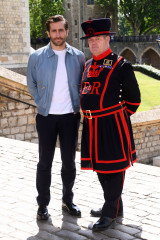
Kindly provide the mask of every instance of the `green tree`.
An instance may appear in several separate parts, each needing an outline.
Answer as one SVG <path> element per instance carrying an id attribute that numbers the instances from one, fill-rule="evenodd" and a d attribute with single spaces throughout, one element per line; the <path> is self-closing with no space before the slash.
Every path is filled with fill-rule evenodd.
<path id="1" fill-rule="evenodd" d="M 160 26 L 160 19 L 159 15 L 160 7 L 160 1 L 158 0 L 151 0 L 153 1 L 147 0 L 120 0 L 120 7 L 124 16 L 130 24 L 132 28 L 133 34 L 136 35 L 149 34 L 151 31 L 159 26 Z"/>
<path id="2" fill-rule="evenodd" d="M 102 7 L 108 8 L 106 7 L 111 6 L 117 7 L 115 6 L 117 6 L 117 2 L 119 1 L 115 0 L 96 0 L 97 3 Z"/>
<path id="3" fill-rule="evenodd" d="M 160 19 L 159 15 L 160 11 L 160 1 L 158 0 L 120 0 L 118 1 L 119 21 L 119 33 L 121 34 L 124 33 L 125 35 L 128 28 L 128 36 L 129 34 L 138 35 L 155 33 L 160 33 Z M 97 3 L 106 8 L 107 11 L 108 6 L 112 5 L 112 6 L 116 7 L 116 4 L 117 0 L 110 0 L 112 1 L 106 0 L 97 0 Z"/>
<path id="4" fill-rule="evenodd" d="M 30 28 L 31 38 L 44 37 L 46 37 L 46 24 L 45 26 L 46 21 L 49 17 L 54 15 L 57 14 L 63 14 L 64 10 L 64 9 L 62 5 L 64 0 L 29 0 L 29 4 L 30 20 Z"/>
<path id="5" fill-rule="evenodd" d="M 118 35 L 121 36 L 126 36 L 131 35 L 133 34 L 132 29 L 129 22 L 125 19 L 123 14 L 120 12 L 119 11 L 118 18 Z"/>
<path id="6" fill-rule="evenodd" d="M 106 17 L 111 17 L 109 10 L 108 12 L 108 7 L 113 8 L 111 7 L 116 8 L 117 8 L 118 5 L 118 1 L 116 0 L 96 0 L 96 1 L 101 7 L 106 9 L 107 15 Z"/>

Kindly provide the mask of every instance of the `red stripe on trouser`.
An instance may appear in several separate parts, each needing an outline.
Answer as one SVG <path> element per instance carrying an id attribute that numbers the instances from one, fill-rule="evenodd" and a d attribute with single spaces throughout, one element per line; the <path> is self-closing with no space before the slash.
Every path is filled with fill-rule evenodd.
<path id="1" fill-rule="evenodd" d="M 121 198 L 121 197 L 120 195 L 117 205 L 117 209 L 116 218 L 117 218 L 119 210 L 119 202 Z M 122 172 L 123 176 L 123 187 L 124 185 L 124 171 Z M 122 189 L 123 189 L 123 188 L 122 187 Z"/>

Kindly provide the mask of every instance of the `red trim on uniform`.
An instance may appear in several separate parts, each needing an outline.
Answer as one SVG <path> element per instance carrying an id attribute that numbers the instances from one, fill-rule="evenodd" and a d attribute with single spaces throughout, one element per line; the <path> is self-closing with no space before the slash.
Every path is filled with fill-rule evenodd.
<path id="1" fill-rule="evenodd" d="M 91 20 L 87 20 L 86 23 L 91 23 L 93 21 Z"/>
<path id="2" fill-rule="evenodd" d="M 117 123 L 118 127 L 121 140 L 121 142 L 123 153 L 124 158 L 123 159 L 111 160 L 99 160 L 98 157 L 98 144 L 97 129 L 97 118 L 95 118 L 95 157 L 96 163 L 106 163 L 104 164 L 113 163 L 122 162 L 127 160 L 125 153 L 124 148 L 122 137 L 122 133 L 119 131 L 121 131 L 120 128 L 119 123 Z M 118 118 L 115 120 L 118 121 Z"/>
<path id="3" fill-rule="evenodd" d="M 141 104 L 139 103 L 134 103 L 125 101 L 125 103 L 132 105 L 136 105 L 139 106 Z"/>
<path id="4" fill-rule="evenodd" d="M 82 79 L 83 81 L 85 71 L 87 66 L 87 64 L 89 61 L 88 59 L 85 64 L 84 71 L 83 72 Z"/>
<path id="5" fill-rule="evenodd" d="M 91 161 L 91 158 L 81 158 L 82 161 L 89 160 Z"/>
<path id="6" fill-rule="evenodd" d="M 115 114 L 115 117 L 118 128 L 121 141 L 122 148 L 123 152 L 124 158 L 127 159 L 126 156 L 124 148 L 123 139 L 121 130 L 120 125 L 118 119 L 117 114 Z"/>
<path id="7" fill-rule="evenodd" d="M 124 148 L 122 137 L 122 133 L 120 132 L 121 143 L 122 147 L 123 153 L 124 158 L 123 159 L 113 160 L 99 160 L 98 157 L 98 144 L 97 129 L 97 118 L 95 118 L 95 159 L 96 163 L 104 163 L 106 164 L 111 163 L 122 162 L 127 160 L 125 153 Z M 120 123 L 116 124 L 118 125 Z M 117 127 L 120 128 L 120 127 L 121 126 Z M 118 119 L 116 120 L 118 121 Z"/>
<path id="8" fill-rule="evenodd" d="M 123 162 L 127 160 L 128 159 L 122 158 L 124 159 L 112 160 L 98 160 L 97 163 L 106 163 L 104 164 L 112 163 Z"/>
<path id="9" fill-rule="evenodd" d="M 93 116 L 91 117 L 94 118 L 101 117 L 110 115 L 114 114 L 118 112 L 121 112 L 123 110 L 119 109 L 117 110 L 116 110 L 112 112 L 104 114 Z M 127 107 L 122 108 L 125 109 Z"/>
<path id="10" fill-rule="evenodd" d="M 102 102 L 103 104 L 103 99 L 105 92 L 106 91 L 109 80 L 110 77 L 112 73 L 116 66 L 122 58 L 123 57 L 119 57 L 119 58 L 115 63 L 107 76 L 105 83 L 105 85 L 103 89 L 103 91 L 101 95 L 100 104 L 100 109 L 104 108 L 103 107 Z"/>
<path id="11" fill-rule="evenodd" d="M 118 170 L 105 171 L 97 170 L 94 169 L 95 172 L 104 173 L 113 173 L 122 172 L 129 168 L 130 166 L 130 165 L 126 167 L 126 168 Z"/>
<path id="12" fill-rule="evenodd" d="M 89 112 L 93 113 L 96 112 L 100 112 L 108 110 L 122 105 L 126 102 L 122 101 L 121 104 L 117 104 L 110 107 L 105 108 L 97 110 L 92 110 Z M 82 110 L 82 112 L 86 112 L 86 110 Z"/>
<path id="13" fill-rule="evenodd" d="M 91 168 L 82 168 L 81 166 L 81 170 L 94 170 Z"/>
<path id="14" fill-rule="evenodd" d="M 132 151 L 132 154 L 136 152 L 136 149 Z"/>
<path id="15" fill-rule="evenodd" d="M 135 163 L 137 161 L 137 157 L 136 159 L 131 163 Z"/>
<path id="16" fill-rule="evenodd" d="M 128 146 L 128 151 L 129 149 L 128 154 L 128 159 L 130 165 L 130 156 L 132 153 L 131 144 L 129 132 L 127 124 L 125 119 L 121 112 L 120 111 L 120 115 L 121 119 L 125 132 L 127 138 Z"/>
<path id="17" fill-rule="evenodd" d="M 127 107 L 124 112 L 127 118 L 128 119 Z"/>
<path id="18" fill-rule="evenodd" d="M 89 141 L 90 146 L 89 151 L 90 149 L 90 157 L 92 160 L 92 146 L 93 132 L 93 128 L 92 119 L 90 119 L 89 122 L 89 134 L 90 132 L 89 137 L 89 139 L 90 143 Z M 90 122 L 90 120 L 91 120 L 91 121 Z"/>
<path id="19" fill-rule="evenodd" d="M 101 60 L 102 59 L 108 56 L 112 51 L 110 48 L 108 49 L 103 53 L 97 56 L 92 55 L 94 56 L 92 56 L 95 61 Z"/>
<path id="20" fill-rule="evenodd" d="M 81 104 L 81 100 L 82 90 L 82 86 L 84 75 L 87 65 L 87 64 L 89 60 L 87 61 L 86 61 L 85 65 L 84 70 L 81 81 L 81 88 L 80 101 L 80 106 Z"/>
<path id="21" fill-rule="evenodd" d="M 136 113 L 128 109 L 126 109 L 129 113 L 133 114 Z"/>
<path id="22" fill-rule="evenodd" d="M 100 35 L 103 34 L 101 35 L 108 33 L 110 33 L 110 31 L 101 31 L 103 32 L 98 32 L 92 33 L 95 35 L 90 34 L 86 34 L 86 37 L 90 36 L 93 37 L 96 35 Z"/>
<path id="23" fill-rule="evenodd" d="M 97 134 L 97 130 L 98 132 L 97 127 L 97 118 L 95 118 L 95 160 L 97 163 L 98 159 L 98 142 L 97 137 L 98 139 Z"/>

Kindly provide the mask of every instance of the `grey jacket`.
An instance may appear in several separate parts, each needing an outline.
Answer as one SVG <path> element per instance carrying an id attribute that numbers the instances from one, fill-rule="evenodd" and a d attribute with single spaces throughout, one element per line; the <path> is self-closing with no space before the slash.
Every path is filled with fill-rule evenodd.
<path id="1" fill-rule="evenodd" d="M 34 97 L 34 100 L 37 106 L 38 113 L 44 116 L 47 116 L 50 108 L 52 97 L 55 81 L 56 71 L 57 67 L 58 57 L 54 52 L 49 42 L 48 45 L 35 51 L 35 52 L 30 55 L 28 63 L 27 72 L 27 83 L 30 94 Z M 80 97 L 79 99 L 80 91 L 80 87 L 83 70 L 85 62 L 85 58 L 83 53 L 77 49 L 73 47 L 66 43 L 66 48 L 67 50 L 65 60 L 68 79 L 69 90 L 71 98 L 72 106 L 75 113 L 79 112 L 80 108 Z"/>

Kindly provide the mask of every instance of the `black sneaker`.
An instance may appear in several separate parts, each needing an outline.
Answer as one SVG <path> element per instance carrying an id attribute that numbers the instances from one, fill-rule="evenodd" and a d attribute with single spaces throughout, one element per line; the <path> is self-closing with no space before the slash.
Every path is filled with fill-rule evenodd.
<path id="1" fill-rule="evenodd" d="M 48 220 L 48 219 L 50 215 L 48 214 L 48 210 L 46 206 L 39 206 L 37 213 L 37 220 Z"/>

